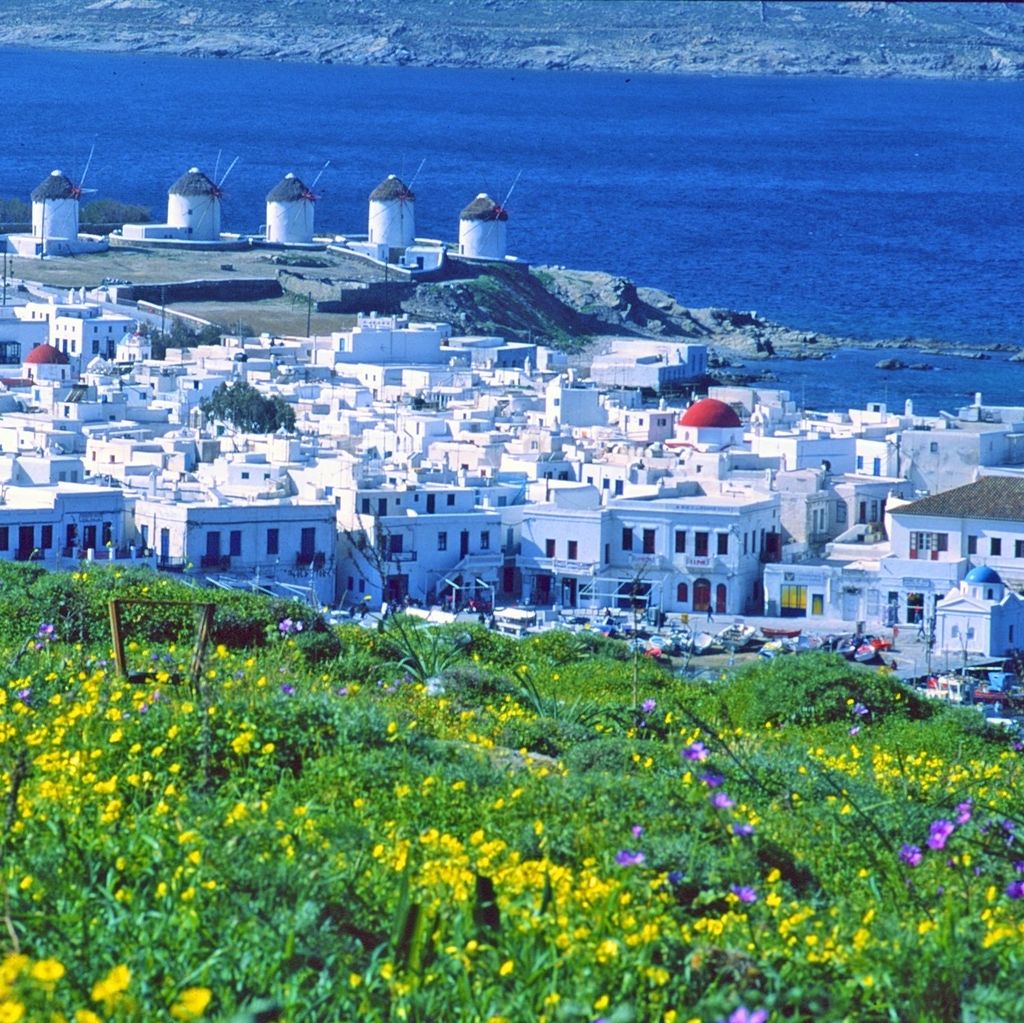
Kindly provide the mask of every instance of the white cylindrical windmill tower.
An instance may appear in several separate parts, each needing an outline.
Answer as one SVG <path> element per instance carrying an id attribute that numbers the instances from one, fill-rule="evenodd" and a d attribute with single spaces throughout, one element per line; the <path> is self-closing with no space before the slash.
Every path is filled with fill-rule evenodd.
<path id="1" fill-rule="evenodd" d="M 55 170 L 31 192 L 32 206 L 32 236 L 43 239 L 77 239 L 79 227 L 79 198 L 82 190 L 59 170 Z"/>
<path id="2" fill-rule="evenodd" d="M 500 260 L 505 258 L 507 250 L 506 237 L 506 223 L 509 215 L 504 208 L 485 193 L 481 193 L 460 212 L 459 243 L 459 251 L 461 255 L 476 258 Z"/>
<path id="3" fill-rule="evenodd" d="M 313 238 L 314 212 L 315 195 L 294 173 L 289 173 L 266 195 L 266 241 L 270 243 L 311 243 Z"/>
<path id="4" fill-rule="evenodd" d="M 368 237 L 369 243 L 382 245 L 390 249 L 401 249 L 412 245 L 415 237 L 414 194 L 396 175 L 390 175 L 370 194 Z"/>
<path id="5" fill-rule="evenodd" d="M 168 192 L 167 222 L 171 226 L 185 229 L 191 240 L 216 241 L 220 236 L 220 202 L 222 195 L 221 189 L 196 167 L 192 167 L 171 186 Z"/>

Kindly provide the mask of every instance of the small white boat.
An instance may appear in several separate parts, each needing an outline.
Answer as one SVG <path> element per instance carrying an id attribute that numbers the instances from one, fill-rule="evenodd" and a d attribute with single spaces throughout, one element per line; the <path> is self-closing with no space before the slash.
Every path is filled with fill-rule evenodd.
<path id="1" fill-rule="evenodd" d="M 737 622 L 724 628 L 718 632 L 716 639 L 719 644 L 727 649 L 738 651 L 743 649 L 753 641 L 757 633 L 757 629 L 752 626 Z"/>
<path id="2" fill-rule="evenodd" d="M 972 701 L 975 687 L 971 682 L 954 675 L 940 675 L 929 677 L 923 695 L 930 698 L 960 704 Z"/>
<path id="3" fill-rule="evenodd" d="M 509 607 L 496 609 L 493 614 L 496 631 L 509 635 L 521 637 L 529 630 L 537 628 L 537 616 L 535 612 L 527 609 Z"/>
<path id="4" fill-rule="evenodd" d="M 698 632 L 693 639 L 692 649 L 694 654 L 703 654 L 708 652 L 716 643 L 716 638 L 713 634 L 706 632 Z"/>

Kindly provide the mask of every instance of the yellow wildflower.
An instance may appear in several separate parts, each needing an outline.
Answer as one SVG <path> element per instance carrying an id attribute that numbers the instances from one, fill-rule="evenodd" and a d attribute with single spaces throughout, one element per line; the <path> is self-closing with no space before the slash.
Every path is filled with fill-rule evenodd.
<path id="1" fill-rule="evenodd" d="M 200 1018 L 204 1013 L 211 999 L 211 991 L 204 987 L 190 987 L 181 992 L 178 1000 L 172 1007 L 170 1011 L 172 1018 L 179 1020 L 194 1020 Z"/>
<path id="2" fill-rule="evenodd" d="M 95 983 L 92 989 L 91 996 L 93 1001 L 110 1002 L 116 1000 L 117 996 L 126 990 L 131 980 L 131 973 L 127 966 L 120 964 L 111 969 L 104 979 Z"/>

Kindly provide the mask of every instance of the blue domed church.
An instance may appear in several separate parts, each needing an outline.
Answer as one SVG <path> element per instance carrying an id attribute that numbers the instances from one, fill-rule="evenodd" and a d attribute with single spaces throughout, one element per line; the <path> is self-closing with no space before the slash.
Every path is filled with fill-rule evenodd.
<path id="1" fill-rule="evenodd" d="M 983 565 L 971 569 L 957 587 L 936 604 L 936 650 L 945 652 L 986 657 L 1002 657 L 1024 646 L 1024 597 L 1008 589 L 997 572 L 991 567 Z"/>

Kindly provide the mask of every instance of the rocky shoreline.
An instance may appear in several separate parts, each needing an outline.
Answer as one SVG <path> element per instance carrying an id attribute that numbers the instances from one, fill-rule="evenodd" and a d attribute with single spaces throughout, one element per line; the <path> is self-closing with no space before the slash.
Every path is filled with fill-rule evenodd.
<path id="1" fill-rule="evenodd" d="M 389 0 L 359 3 L 336 0 L 280 0 L 259 6 L 243 0 L 194 0 L 185 7 L 175 0 L 22 0 L 0 23 L 0 45 L 213 58 L 315 62 L 327 64 L 694 74 L 893 76 L 925 78 L 1024 78 L 1024 9 L 1012 4 L 833 2 L 821 3 L 643 0 L 418 0 L 415 5 Z"/>
<path id="2" fill-rule="evenodd" d="M 1013 361 L 1024 361 L 1021 347 L 1003 342 L 965 344 L 930 338 L 905 337 L 877 339 L 830 335 L 791 328 L 770 320 L 753 311 L 686 307 L 666 291 L 638 286 L 626 278 L 599 271 L 583 271 L 562 267 L 536 266 L 528 274 L 492 273 L 482 278 L 419 285 L 413 297 L 401 304 L 408 313 L 428 319 L 441 319 L 466 332 L 494 332 L 522 339 L 545 336 L 564 342 L 561 346 L 592 353 L 600 349 L 602 339 L 613 336 L 700 342 L 709 345 L 712 368 L 718 371 L 755 365 L 767 370 L 773 359 L 822 360 L 843 349 L 879 350 L 881 356 L 876 368 L 894 370 L 931 369 L 931 365 L 920 357 L 929 354 L 960 357 L 966 360 L 987 360 L 997 353 L 1014 352 Z"/>

